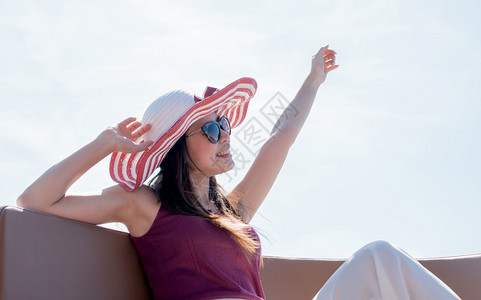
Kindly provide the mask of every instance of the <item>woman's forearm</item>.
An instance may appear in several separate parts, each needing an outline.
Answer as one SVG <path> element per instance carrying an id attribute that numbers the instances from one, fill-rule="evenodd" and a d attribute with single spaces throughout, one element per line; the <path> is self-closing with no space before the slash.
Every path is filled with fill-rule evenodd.
<path id="1" fill-rule="evenodd" d="M 321 83 L 316 79 L 314 74 L 310 73 L 305 80 L 297 94 L 287 108 L 286 108 L 277 121 L 273 129 L 272 134 L 278 134 L 289 135 L 293 143 L 299 133 L 309 114 L 318 90 Z"/>
<path id="2" fill-rule="evenodd" d="M 293 143 L 300 131 L 308 116 L 315 98 L 320 85 L 324 82 L 328 73 L 338 67 L 335 63 L 335 58 L 336 52 L 325 46 L 320 49 L 317 54 L 312 57 L 311 70 L 297 94 L 290 104 L 279 118 L 272 132 L 272 135 L 277 137 L 281 136 L 286 139 L 291 143 Z"/>
<path id="3" fill-rule="evenodd" d="M 151 141 L 139 143 L 134 142 L 150 129 L 150 124 L 143 125 L 135 118 L 131 117 L 105 130 L 94 140 L 76 152 L 52 167 L 39 177 L 35 182 L 31 184 L 17 200 L 17 204 L 24 207 L 42 211 L 54 204 L 63 198 L 70 186 L 86 172 L 100 161 L 111 153 L 116 151 L 130 153 L 134 153 L 146 150 L 152 143 Z"/>
<path id="4" fill-rule="evenodd" d="M 62 199 L 69 187 L 81 177 L 86 172 L 105 157 L 111 153 L 111 147 L 105 142 L 105 138 L 101 135 L 76 152 L 53 166 L 44 173 L 24 191 L 17 200 L 17 204 L 23 207 L 40 210 L 49 206 Z"/>

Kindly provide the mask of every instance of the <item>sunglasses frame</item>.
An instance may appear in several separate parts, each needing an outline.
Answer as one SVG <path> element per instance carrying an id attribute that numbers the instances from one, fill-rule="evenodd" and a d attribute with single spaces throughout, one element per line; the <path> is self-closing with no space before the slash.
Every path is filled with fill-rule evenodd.
<path id="1" fill-rule="evenodd" d="M 218 121 L 209 121 L 205 123 L 202 127 L 197 130 L 194 131 L 187 135 L 185 136 L 189 137 L 201 131 L 202 131 L 211 143 L 216 144 L 220 141 L 221 137 L 221 131 L 222 131 L 226 132 L 229 136 L 231 133 L 231 126 L 228 117 L 224 115 L 220 117 Z M 217 126 L 219 130 L 219 134 L 216 141 L 208 133 L 208 128 L 213 125 Z M 221 123 L 224 119 L 227 123 L 228 125 L 228 129 L 227 131 Z"/>

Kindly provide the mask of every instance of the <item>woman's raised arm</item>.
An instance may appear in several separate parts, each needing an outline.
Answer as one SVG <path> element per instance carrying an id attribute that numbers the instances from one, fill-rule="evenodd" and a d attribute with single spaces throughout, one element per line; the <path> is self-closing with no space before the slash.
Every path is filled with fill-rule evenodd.
<path id="1" fill-rule="evenodd" d="M 277 121 L 271 133 L 271 135 L 261 149 L 253 164 L 244 178 L 236 187 L 230 195 L 235 202 L 237 198 L 244 213 L 243 217 L 245 221 L 249 222 L 256 212 L 264 200 L 273 184 L 283 164 L 289 149 L 294 142 L 307 118 L 315 98 L 318 88 L 325 80 L 328 73 L 338 67 L 335 63 L 335 58 L 336 52 L 325 46 L 320 49 L 317 54 L 312 57 L 311 70 L 309 74 L 295 97 Z"/>
<path id="2" fill-rule="evenodd" d="M 147 142 L 140 144 L 133 142 L 150 128 L 150 124 L 144 126 L 134 118 L 128 118 L 120 123 L 105 130 L 94 140 L 76 152 L 50 168 L 28 187 L 17 200 L 18 205 L 26 208 L 92 223 L 100 223 L 114 221 L 120 221 L 119 208 L 122 204 L 122 199 L 128 198 L 128 193 L 119 187 L 113 187 L 96 194 L 80 196 L 65 196 L 69 187 L 94 165 L 114 151 L 131 152 L 137 152 L 145 150 L 152 142 Z M 97 200 L 105 200 L 101 202 Z"/>

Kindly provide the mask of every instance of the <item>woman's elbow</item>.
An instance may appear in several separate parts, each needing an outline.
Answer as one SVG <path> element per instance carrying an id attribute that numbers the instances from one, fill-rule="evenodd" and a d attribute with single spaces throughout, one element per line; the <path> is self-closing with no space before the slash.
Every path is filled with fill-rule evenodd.
<path id="1" fill-rule="evenodd" d="M 34 210 L 38 210 L 38 211 L 42 210 L 41 206 L 39 206 L 39 203 L 31 196 L 25 191 L 17 198 L 16 202 L 17 206 L 28 209 Z"/>
<path id="2" fill-rule="evenodd" d="M 30 208 L 32 201 L 29 201 L 29 199 L 28 195 L 25 194 L 25 192 L 18 196 L 18 197 L 16 201 L 17 206 L 25 208 Z"/>

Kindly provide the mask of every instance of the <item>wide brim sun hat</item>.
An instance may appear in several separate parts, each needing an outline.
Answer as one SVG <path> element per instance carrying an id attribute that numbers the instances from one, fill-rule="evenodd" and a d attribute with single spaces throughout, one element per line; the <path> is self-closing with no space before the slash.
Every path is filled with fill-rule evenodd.
<path id="1" fill-rule="evenodd" d="M 253 78 L 244 77 L 233 82 L 219 90 L 211 87 L 207 87 L 202 98 L 181 90 L 172 91 L 161 96 L 147 108 L 142 119 L 142 124 L 151 124 L 151 128 L 135 142 L 155 141 L 147 150 L 136 153 L 113 152 L 110 163 L 110 177 L 128 191 L 133 191 L 145 182 L 160 164 L 168 152 L 189 127 L 198 120 L 214 112 L 221 116 L 227 116 L 233 128 L 239 126 L 245 118 L 249 103 L 257 90 L 257 82 Z"/>

